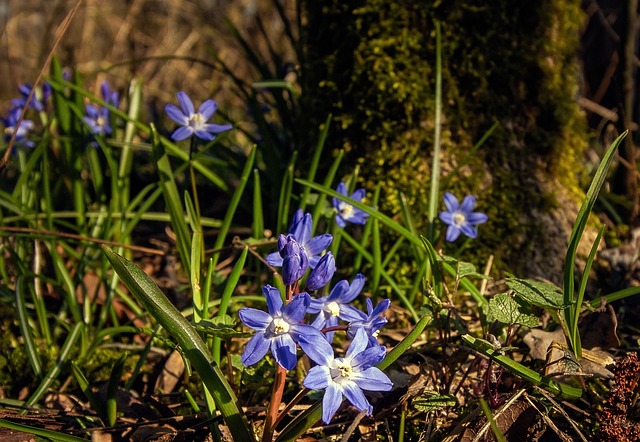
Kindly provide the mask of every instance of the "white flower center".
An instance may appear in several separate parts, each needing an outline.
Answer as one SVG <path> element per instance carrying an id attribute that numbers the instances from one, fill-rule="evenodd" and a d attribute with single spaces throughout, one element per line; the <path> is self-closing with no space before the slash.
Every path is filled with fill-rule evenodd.
<path id="1" fill-rule="evenodd" d="M 453 216 L 453 223 L 458 226 L 460 226 L 466 223 L 466 217 L 463 213 L 459 212 L 456 212 Z"/>
<path id="2" fill-rule="evenodd" d="M 352 368 L 349 362 L 344 361 L 334 360 L 334 368 L 331 368 L 330 371 L 333 381 L 340 384 L 349 380 L 352 374 Z"/>
<path id="3" fill-rule="evenodd" d="M 199 113 L 195 113 L 190 115 L 188 123 L 189 127 L 193 128 L 195 130 L 203 129 L 202 128 L 205 122 L 203 116 Z"/>
<path id="4" fill-rule="evenodd" d="M 327 305 L 326 306 L 326 311 L 328 311 L 333 316 L 338 316 L 340 313 L 340 308 L 338 303 L 334 301 L 335 302 L 331 302 Z"/>
<path id="5" fill-rule="evenodd" d="M 283 318 L 275 318 L 272 323 L 273 325 L 273 330 L 275 334 L 281 334 L 288 333 L 288 332 L 290 328 L 290 324 L 286 322 Z"/>
<path id="6" fill-rule="evenodd" d="M 354 210 L 353 206 L 345 203 L 340 203 L 339 206 L 339 212 L 341 217 L 345 219 L 349 219 L 353 214 Z"/>

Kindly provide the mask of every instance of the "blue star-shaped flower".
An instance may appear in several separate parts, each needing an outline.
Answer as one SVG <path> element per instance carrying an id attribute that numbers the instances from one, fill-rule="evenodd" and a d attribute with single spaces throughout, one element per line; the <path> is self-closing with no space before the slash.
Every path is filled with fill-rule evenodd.
<path id="1" fill-rule="evenodd" d="M 18 126 L 18 122 L 19 118 L 22 112 L 22 108 L 16 107 L 9 110 L 7 117 L 1 118 L 5 127 L 4 133 L 6 141 L 8 142 L 15 131 L 16 132 L 15 139 L 16 144 L 32 148 L 36 144 L 27 138 L 29 133 L 35 126 L 32 120 L 23 119 Z"/>
<path id="2" fill-rule="evenodd" d="M 338 319 L 348 322 L 362 320 L 364 314 L 350 304 L 360 293 L 364 287 L 365 277 L 361 274 L 357 274 L 350 285 L 347 280 L 342 280 L 335 285 L 328 296 L 317 299 L 312 299 L 309 307 L 307 311 L 312 314 L 319 314 L 311 325 L 319 329 L 331 327 L 338 325 Z M 327 341 L 332 342 L 334 332 L 327 332 Z"/>
<path id="3" fill-rule="evenodd" d="M 239 312 L 239 316 L 242 322 L 257 332 L 248 342 L 241 359 L 244 365 L 248 366 L 256 363 L 265 356 L 270 348 L 272 353 L 279 365 L 288 370 L 294 369 L 297 361 L 296 352 L 296 343 L 301 335 L 316 335 L 323 339 L 325 338 L 318 330 L 309 325 L 301 324 L 311 299 L 307 293 L 302 293 L 294 296 L 288 304 L 284 305 L 278 289 L 267 284 L 263 289 L 263 293 L 266 297 L 268 313 L 261 310 L 250 308 L 242 308 Z"/>
<path id="4" fill-rule="evenodd" d="M 222 125 L 207 123 L 217 109 L 217 103 L 213 100 L 209 99 L 204 101 L 200 106 L 196 113 L 193 103 L 186 93 L 181 91 L 177 95 L 180 106 L 180 109 L 172 104 L 166 104 L 165 109 L 170 118 L 182 126 L 174 131 L 171 137 L 174 141 L 181 141 L 194 135 L 199 138 L 208 141 L 214 140 L 216 135 L 232 128 L 231 124 Z"/>
<path id="5" fill-rule="evenodd" d="M 486 214 L 479 212 L 472 212 L 476 204 L 476 199 L 472 196 L 466 196 L 460 205 L 458 199 L 452 194 L 447 192 L 444 196 L 444 202 L 447 210 L 440 213 L 439 217 L 441 221 L 448 225 L 446 233 L 446 240 L 453 243 L 459 236 L 462 233 L 471 238 L 477 238 L 477 230 L 476 225 L 486 222 L 489 218 Z"/>
<path id="6" fill-rule="evenodd" d="M 294 238 L 307 255 L 310 267 L 314 269 L 321 257 L 320 254 L 332 243 L 332 234 L 327 234 L 319 235 L 311 238 L 313 223 L 312 218 L 310 213 L 305 214 L 300 208 L 295 213 L 290 223 L 288 235 Z M 275 252 L 267 255 L 266 260 L 269 265 L 280 268 L 283 264 L 283 259 L 279 252 Z"/>
<path id="7" fill-rule="evenodd" d="M 337 214 L 335 220 L 338 226 L 344 228 L 347 222 L 364 225 L 366 222 L 369 214 L 351 205 L 346 202 L 334 197 L 333 200 L 333 207 L 337 210 Z M 349 197 L 352 199 L 359 202 L 364 198 L 366 193 L 364 189 L 358 189 Z M 340 182 L 336 190 L 341 194 L 348 197 L 347 191 L 347 187 L 344 182 Z"/>
<path id="8" fill-rule="evenodd" d="M 383 346 L 368 347 L 368 340 L 366 334 L 363 330 L 359 330 L 356 334 L 347 351 L 345 357 L 335 357 L 332 346 L 323 337 L 311 336 L 300 336 L 299 343 L 302 349 L 312 360 L 318 364 L 310 369 L 303 383 L 305 387 L 316 390 L 325 389 L 323 401 L 323 421 L 328 424 L 342 403 L 343 396 L 360 411 L 366 411 L 370 415 L 373 408 L 364 395 L 364 391 L 388 391 L 392 389 L 393 383 L 381 370 L 374 366 L 384 359 L 386 351 Z"/>
<path id="9" fill-rule="evenodd" d="M 94 135 L 110 135 L 112 132 L 110 121 L 110 113 L 109 109 L 91 104 L 85 104 L 86 116 L 83 118 L 86 124 L 87 124 Z"/>
<path id="10" fill-rule="evenodd" d="M 347 331 L 347 336 L 353 340 L 359 329 L 362 329 L 368 337 L 370 346 L 377 346 L 377 332 L 388 322 L 386 318 L 381 316 L 390 306 L 390 299 L 381 300 L 374 309 L 370 298 L 366 298 L 367 310 L 367 314 L 358 311 L 360 317 L 356 320 L 350 322 Z"/>
<path id="11" fill-rule="evenodd" d="M 29 103 L 29 107 L 39 112 L 45 110 L 46 102 L 51 95 L 52 89 L 48 82 L 44 82 L 40 93 L 36 92 Z M 27 104 L 27 100 L 33 88 L 31 84 L 27 83 L 17 87 L 22 97 L 11 100 L 13 106 L 22 108 Z"/>

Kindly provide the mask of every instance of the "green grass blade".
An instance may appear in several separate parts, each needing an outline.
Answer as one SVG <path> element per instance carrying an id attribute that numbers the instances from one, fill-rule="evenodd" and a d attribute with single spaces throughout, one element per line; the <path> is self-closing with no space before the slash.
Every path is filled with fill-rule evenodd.
<path id="1" fill-rule="evenodd" d="M 436 70 L 435 99 L 434 142 L 433 151 L 433 159 L 431 165 L 431 175 L 428 210 L 429 233 L 427 238 L 431 241 L 435 241 L 435 221 L 439 204 L 440 180 L 440 171 L 441 167 L 440 163 L 441 149 L 441 130 L 442 108 L 442 51 L 440 23 L 436 20 L 436 61 L 435 72 Z"/>
<path id="2" fill-rule="evenodd" d="M 117 419 L 117 394 L 120 381 L 125 362 L 127 358 L 127 354 L 122 354 L 115 363 L 111 371 L 109 381 L 107 386 L 106 403 L 106 413 L 107 421 L 109 426 L 115 426 Z"/>
<path id="3" fill-rule="evenodd" d="M 230 228 L 237 209 L 242 198 L 247 184 L 251 176 L 255 161 L 257 148 L 254 144 L 248 156 L 236 188 L 228 205 L 226 213 L 219 231 L 213 249 L 218 250 L 222 248 L 225 242 L 227 234 Z M 219 254 L 213 255 L 214 268 L 217 266 Z"/>
<path id="4" fill-rule="evenodd" d="M 253 206 L 252 229 L 252 237 L 256 239 L 262 239 L 264 236 L 264 222 L 262 198 L 262 192 L 261 188 L 260 175 L 258 170 L 254 168 L 253 175 L 254 179 L 253 196 Z"/>
<path id="5" fill-rule="evenodd" d="M 344 150 L 340 150 L 325 177 L 324 184 L 325 188 L 330 188 L 335 178 L 338 169 L 342 159 L 344 155 Z M 312 214 L 312 219 L 314 220 L 312 232 L 312 236 L 316 230 L 318 225 L 318 221 L 320 214 L 325 208 L 326 195 L 323 193 L 321 193 L 314 207 Z"/>
<path id="6" fill-rule="evenodd" d="M 131 262 L 106 247 L 102 248 L 108 259 L 127 287 L 149 312 L 177 342 L 187 358 L 199 374 L 207 388 L 211 393 L 231 432 L 235 441 L 251 441 L 255 440 L 249 425 L 240 407 L 237 399 L 232 389 L 214 360 L 205 343 L 197 332 L 185 318 L 171 303 L 147 275 Z"/>
<path id="7" fill-rule="evenodd" d="M 322 126 L 320 136 L 316 145 L 307 175 L 307 180 L 313 182 L 315 178 L 323 150 L 330 126 L 332 117 L 333 116 L 329 115 Z M 308 202 L 308 198 L 310 191 L 309 187 L 305 187 L 302 194 L 299 208 L 304 210 Z"/>
<path id="8" fill-rule="evenodd" d="M 295 164 L 297 157 L 297 152 L 294 152 L 293 154 L 282 181 L 278 207 L 278 216 L 276 232 L 287 232 L 289 219 L 289 211 L 293 186 L 295 168 Z"/>
<path id="9" fill-rule="evenodd" d="M 153 152 L 157 167 L 165 203 L 171 219 L 171 224 L 176 236 L 177 247 L 181 258 L 181 263 L 187 273 L 190 274 L 191 236 L 184 215 L 184 211 L 179 193 L 168 156 L 165 150 L 164 145 L 160 140 L 160 136 L 152 124 L 151 131 L 153 148 Z"/>
<path id="10" fill-rule="evenodd" d="M 521 377 L 534 385 L 539 386 L 554 394 L 567 399 L 579 399 L 582 395 L 582 390 L 553 380 L 547 377 L 541 375 L 535 371 L 519 363 L 495 350 L 488 342 L 477 339 L 469 335 L 463 335 L 462 338 L 465 343 L 477 351 L 490 358 L 514 374 Z"/>
<path id="11" fill-rule="evenodd" d="M 28 359 L 37 378 L 40 378 L 42 374 L 42 367 L 38 352 L 29 323 L 29 316 L 26 309 L 26 303 L 25 284 L 23 276 L 18 276 L 16 283 L 16 308 L 18 313 L 18 317 L 20 329 Z"/>
<path id="12" fill-rule="evenodd" d="M 72 361 L 70 365 L 73 374 L 81 390 L 89 402 L 93 410 L 97 412 L 99 416 L 106 420 L 106 416 L 104 408 L 102 402 L 98 401 L 97 396 L 93 393 L 91 384 L 85 376 L 83 371 L 78 366 L 75 361 Z"/>
<path id="13" fill-rule="evenodd" d="M 60 351 L 55 365 L 51 367 L 38 387 L 25 403 L 25 407 L 32 407 L 38 402 L 61 373 L 64 366 L 69 363 L 71 357 L 77 355 L 77 341 L 80 339 L 84 329 L 84 324 L 80 322 L 77 322 L 66 339 Z"/>
<path id="14" fill-rule="evenodd" d="M 570 329 L 567 338 L 572 351 L 576 344 L 574 340 L 577 335 L 577 331 L 573 329 L 574 323 L 576 323 L 575 316 L 579 314 L 581 306 L 575 305 L 574 280 L 574 269 L 576 256 L 579 243 L 587 223 L 588 218 L 595 203 L 599 192 L 605 180 L 607 172 L 614 157 L 618 146 L 628 133 L 626 130 L 612 144 L 605 154 L 596 172 L 580 209 L 573 227 L 569 241 L 564 267 L 563 293 L 564 297 L 564 303 L 568 305 L 573 303 L 573 306 L 564 310 L 565 322 Z"/>
<path id="15" fill-rule="evenodd" d="M 228 308 L 232 295 L 236 288 L 244 268 L 249 249 L 248 247 L 244 247 L 244 248 L 227 279 L 225 287 L 221 297 L 217 316 L 221 317 L 227 314 Z M 217 337 L 214 337 L 213 346 L 213 356 L 218 364 L 220 360 L 221 350 L 221 339 Z"/>
<path id="16" fill-rule="evenodd" d="M 604 224 L 599 230 L 598 234 L 593 244 L 586 262 L 577 295 L 576 302 L 576 311 L 573 317 L 574 321 L 571 328 L 574 334 L 573 338 L 574 346 L 574 351 L 576 358 L 581 359 L 581 341 L 578 328 L 579 314 L 583 304 L 585 292 L 586 290 L 591 268 L 598 250 L 599 245 L 605 229 Z"/>
<path id="17" fill-rule="evenodd" d="M 54 441 L 63 442 L 86 442 L 91 439 L 86 439 L 62 433 L 17 423 L 4 419 L 0 419 L 0 427 L 6 428 L 12 430 L 43 437 Z"/>

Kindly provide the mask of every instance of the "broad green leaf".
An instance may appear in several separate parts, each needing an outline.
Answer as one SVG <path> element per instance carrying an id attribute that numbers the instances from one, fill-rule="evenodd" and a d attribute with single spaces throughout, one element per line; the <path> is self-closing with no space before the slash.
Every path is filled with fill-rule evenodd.
<path id="1" fill-rule="evenodd" d="M 549 283 L 525 279 L 509 278 L 506 282 L 507 286 L 514 291 L 517 296 L 533 305 L 544 308 L 557 309 L 563 309 L 568 306 L 564 301 L 561 289 L 553 284 Z"/>
<path id="2" fill-rule="evenodd" d="M 508 293 L 502 293 L 495 296 L 489 300 L 489 307 L 488 314 L 490 322 L 493 319 L 508 325 L 519 324 L 529 327 L 536 327 L 539 323 L 539 318 L 535 315 L 526 313 L 522 311 L 523 307 Z"/>

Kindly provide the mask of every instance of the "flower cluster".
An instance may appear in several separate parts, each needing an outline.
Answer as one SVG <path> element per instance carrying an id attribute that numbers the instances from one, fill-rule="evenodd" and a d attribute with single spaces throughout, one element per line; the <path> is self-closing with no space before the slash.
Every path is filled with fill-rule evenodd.
<path id="1" fill-rule="evenodd" d="M 29 83 L 18 86 L 20 97 L 11 100 L 11 107 L 6 117 L 2 117 L 1 119 L 5 127 L 4 132 L 5 140 L 8 142 L 15 133 L 15 141 L 16 145 L 31 148 L 35 146 L 34 142 L 28 138 L 29 133 L 35 128 L 35 123 L 31 120 L 25 118 L 20 121 L 20 117 L 23 113 L 25 107 L 40 112 L 44 111 L 52 91 L 50 85 L 45 82 L 42 87 L 35 90 L 29 101 L 27 101 L 33 90 L 33 86 Z"/>
<path id="2" fill-rule="evenodd" d="M 278 237 L 278 251 L 267 256 L 266 260 L 271 266 L 282 267 L 282 279 L 288 291 L 297 289 L 306 272 L 310 269 L 304 286 L 307 291 L 293 295 L 286 304 L 278 288 L 267 285 L 262 289 L 267 302 L 267 312 L 251 308 L 242 308 L 239 313 L 241 321 L 256 332 L 248 342 L 241 361 L 248 366 L 256 363 L 270 351 L 278 364 L 287 371 L 296 367 L 298 346 L 317 365 L 312 368 L 303 382 L 305 387 L 325 391 L 323 402 L 323 419 L 327 424 L 339 408 L 344 397 L 360 411 L 372 412 L 372 407 L 364 395 L 364 391 L 389 391 L 393 384 L 384 373 L 375 367 L 386 356 L 386 349 L 377 342 L 377 333 L 388 320 L 381 315 L 391 306 L 389 300 L 382 300 L 374 309 L 370 299 L 366 298 L 368 309 L 366 314 L 349 303 L 356 299 L 364 287 L 365 277 L 360 273 L 350 282 L 343 280 L 335 284 L 327 296 L 312 297 L 310 293 L 317 291 L 329 283 L 336 270 L 334 255 L 324 250 L 332 243 L 332 236 L 328 234 L 311 237 L 313 225 L 311 215 L 299 209 L 292 218 L 288 233 Z M 331 345 L 335 332 L 339 329 L 344 330 L 351 343 L 344 356 L 337 358 Z M 306 315 L 316 316 L 305 323 Z M 339 321 L 344 321 L 346 325 L 339 325 Z"/>
<path id="3" fill-rule="evenodd" d="M 83 119 L 90 129 L 93 135 L 110 135 L 114 132 L 111 126 L 111 113 L 108 107 L 103 106 L 99 107 L 88 102 L 85 106 L 86 114 Z M 119 96 L 117 91 L 112 90 L 108 82 L 105 80 L 101 85 L 101 95 L 103 99 L 107 104 L 117 108 L 119 104 Z"/>

